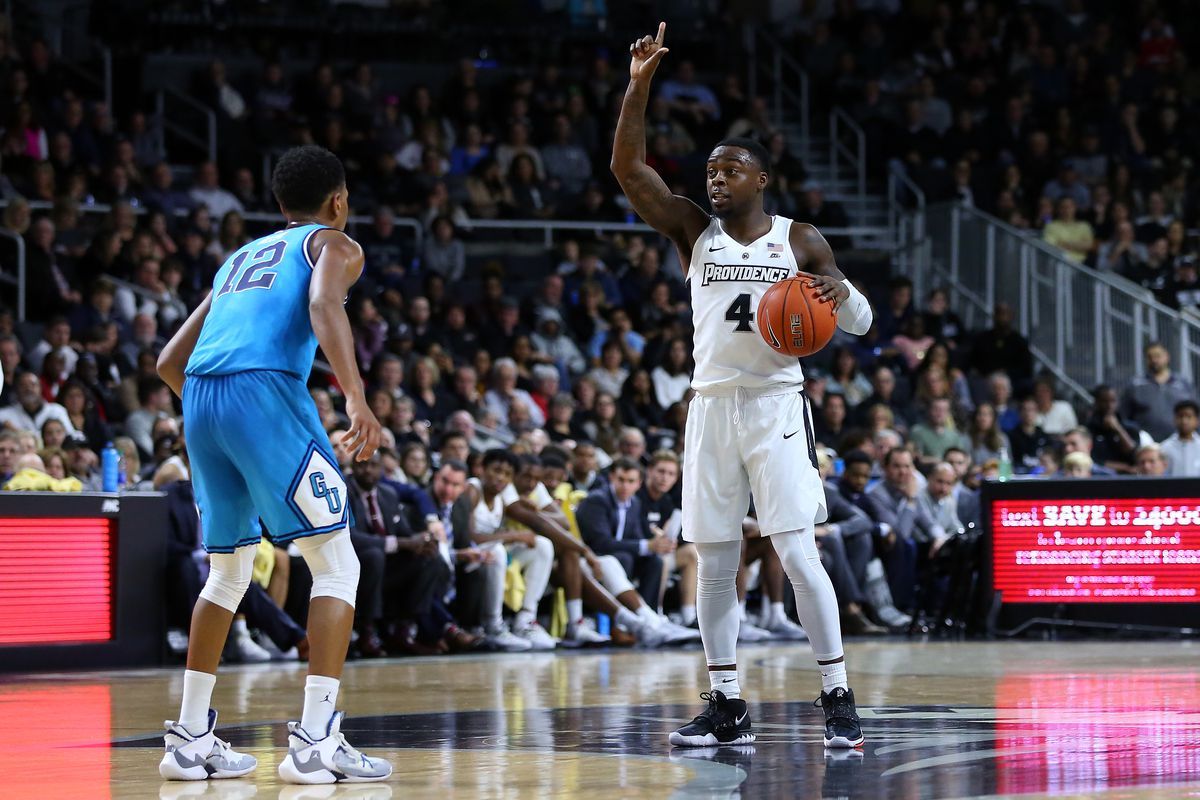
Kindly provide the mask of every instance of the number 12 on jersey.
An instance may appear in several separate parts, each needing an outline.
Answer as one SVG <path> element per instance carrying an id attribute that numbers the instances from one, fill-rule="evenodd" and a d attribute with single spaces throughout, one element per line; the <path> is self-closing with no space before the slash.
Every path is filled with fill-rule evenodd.
<path id="1" fill-rule="evenodd" d="M 743 293 L 737 296 L 727 310 L 725 320 L 737 323 L 734 332 L 753 332 L 750 323 L 754 321 L 755 313 L 751 309 L 751 294 Z"/>
<path id="2" fill-rule="evenodd" d="M 241 252 L 232 263 L 226 280 L 214 299 L 231 292 L 235 293 L 259 288 L 270 289 L 278 272 L 272 270 L 281 260 L 287 245 L 286 241 L 279 241 L 260 250 L 253 255 L 253 260 L 246 264 L 250 256 L 249 251 Z"/>

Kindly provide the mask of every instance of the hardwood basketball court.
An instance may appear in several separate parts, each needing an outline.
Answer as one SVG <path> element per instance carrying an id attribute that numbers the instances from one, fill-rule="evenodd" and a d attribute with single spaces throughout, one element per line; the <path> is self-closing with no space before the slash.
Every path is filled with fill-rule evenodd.
<path id="1" fill-rule="evenodd" d="M 867 741 L 862 751 L 824 752 L 820 710 L 810 706 L 819 684 L 807 645 L 743 647 L 739 653 L 758 740 L 752 747 L 672 751 L 666 734 L 701 709 L 697 694 L 707 688 L 700 651 L 606 651 L 389 660 L 348 664 L 343 686 L 347 736 L 355 746 L 391 760 L 396 770 L 388 784 L 293 787 L 281 785 L 274 770 L 286 751 L 285 721 L 298 717 L 304 666 L 273 664 L 222 669 L 213 699 L 221 715 L 218 733 L 261 761 L 253 779 L 192 784 L 160 781 L 161 720 L 176 715 L 183 669 L 14 675 L 0 681 L 0 783 L 9 798 L 416 798 L 888 798 L 892 800 L 997 797 L 1200 798 L 1200 647 L 1188 642 L 1058 643 L 871 643 L 850 643 L 847 653 Z"/>

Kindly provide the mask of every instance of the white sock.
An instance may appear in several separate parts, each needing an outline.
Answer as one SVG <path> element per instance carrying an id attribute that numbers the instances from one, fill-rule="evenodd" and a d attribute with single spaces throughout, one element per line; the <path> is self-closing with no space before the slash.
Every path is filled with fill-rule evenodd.
<path id="1" fill-rule="evenodd" d="M 636 631 L 641 629 L 645 623 L 639 616 L 623 606 L 618 609 L 614 622 L 632 631 Z"/>
<path id="2" fill-rule="evenodd" d="M 572 625 L 576 624 L 582 620 L 583 616 L 583 604 L 581 599 L 566 600 L 566 606 L 568 618 L 568 623 Z"/>
<path id="3" fill-rule="evenodd" d="M 748 615 L 747 612 L 747 604 L 745 600 L 739 601 L 739 619 L 742 621 L 746 621 Z"/>
<path id="4" fill-rule="evenodd" d="M 311 736 L 324 738 L 330 722 L 336 710 L 340 681 L 331 677 L 318 675 L 309 675 L 306 680 L 304 705 L 302 714 L 301 727 Z"/>
<path id="5" fill-rule="evenodd" d="M 736 669 L 724 670 L 710 670 L 709 671 L 711 689 L 715 691 L 719 691 L 728 698 L 740 698 L 740 686 Z"/>
<path id="6" fill-rule="evenodd" d="M 535 614 L 529 610 L 522 609 L 516 614 L 514 622 L 514 630 L 519 631 L 524 629 L 530 625 L 535 619 Z"/>
<path id="7" fill-rule="evenodd" d="M 787 620 L 787 617 L 783 602 L 771 602 L 768 619 L 770 625 Z"/>
<path id="8" fill-rule="evenodd" d="M 822 679 L 822 691 L 829 692 L 836 688 L 848 689 L 846 666 L 844 660 L 835 663 L 819 665 Z"/>
<path id="9" fill-rule="evenodd" d="M 657 624 L 660 620 L 659 616 L 646 604 L 643 604 L 637 609 L 636 613 L 639 619 L 648 624 Z"/>
<path id="10" fill-rule="evenodd" d="M 211 697 L 216 678 L 215 674 L 190 670 L 185 670 L 183 696 L 178 724 L 193 735 L 201 735 L 208 731 L 208 712 L 211 705 Z"/>
<path id="11" fill-rule="evenodd" d="M 696 609 L 694 605 L 682 605 L 680 608 L 680 624 L 686 627 L 691 625 L 696 619 Z"/>

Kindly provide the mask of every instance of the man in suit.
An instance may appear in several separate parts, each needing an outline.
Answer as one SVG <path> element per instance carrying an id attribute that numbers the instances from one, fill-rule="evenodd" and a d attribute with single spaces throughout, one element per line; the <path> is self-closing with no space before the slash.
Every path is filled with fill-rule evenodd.
<path id="1" fill-rule="evenodd" d="M 200 521 L 191 480 L 179 480 L 163 486 L 168 506 L 169 536 L 167 542 L 167 563 L 166 578 L 168 625 L 170 629 L 188 630 L 192 611 L 204 585 L 207 569 L 202 559 Z M 305 630 L 277 605 L 257 582 L 251 582 L 239 605 L 233 626 L 234 634 L 228 641 L 225 654 L 243 661 L 263 661 L 270 656 L 249 638 L 247 626 L 260 630 L 284 653 L 295 647 L 299 658 L 307 658 L 308 642 Z"/>
<path id="2" fill-rule="evenodd" d="M 365 596 L 361 577 L 358 603 L 363 606 L 360 613 L 360 638 L 375 632 L 373 625 L 376 620 L 386 619 L 394 623 L 388 649 L 415 654 L 430 653 L 429 648 L 417 641 L 417 620 L 430 612 L 434 600 L 444 589 L 449 579 L 449 567 L 440 555 L 437 538 L 431 532 L 415 533 L 409 524 L 398 496 L 394 490 L 380 482 L 382 471 L 380 455 L 376 454 L 368 461 L 355 461 L 352 468 L 352 479 L 348 481 L 348 500 L 354 521 L 351 531 L 352 542 L 365 570 L 367 561 L 384 561 L 382 580 Z"/>
<path id="3" fill-rule="evenodd" d="M 895 447 L 884 455 L 884 479 L 866 492 L 865 496 L 869 506 L 866 510 L 887 534 L 895 534 L 895 544 L 883 559 L 896 605 L 902 609 L 911 607 L 915 599 L 918 563 L 925 562 L 922 550 L 931 555 L 947 536 L 945 529 L 934 521 L 918 502 L 920 487 L 910 451 Z"/>
<path id="4" fill-rule="evenodd" d="M 827 521 L 815 526 L 816 540 L 824 566 L 829 574 L 841 607 L 842 629 L 848 635 L 868 635 L 885 633 L 884 629 L 873 624 L 864 614 L 863 607 L 868 601 L 864 588 L 867 582 L 867 566 L 874 555 L 874 532 L 877 526 L 867 514 L 844 497 L 835 484 L 827 483 L 825 489 Z"/>
<path id="5" fill-rule="evenodd" d="M 638 584 L 638 593 L 652 608 L 657 607 L 659 590 L 662 577 L 662 556 L 675 550 L 675 542 L 650 528 L 636 496 L 642 482 L 642 471 L 639 464 L 627 458 L 618 458 L 612 465 L 608 485 L 592 490 L 580 503 L 576 511 L 576 520 L 585 543 L 598 555 L 613 555 L 621 564 L 629 578 Z"/>

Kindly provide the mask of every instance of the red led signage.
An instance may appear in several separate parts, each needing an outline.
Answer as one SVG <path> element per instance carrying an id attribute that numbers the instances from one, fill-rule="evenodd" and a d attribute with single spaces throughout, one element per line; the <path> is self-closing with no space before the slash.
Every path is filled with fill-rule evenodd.
<path id="1" fill-rule="evenodd" d="M 992 507 L 992 564 L 994 588 L 1003 593 L 1004 603 L 1200 603 L 1200 498 L 1128 499 L 996 500 Z"/>
<path id="2" fill-rule="evenodd" d="M 113 639 L 114 575 L 116 528 L 114 520 L 99 518 L 1 518 L 0 523 L 0 645 L 23 644 L 100 642 Z"/>

